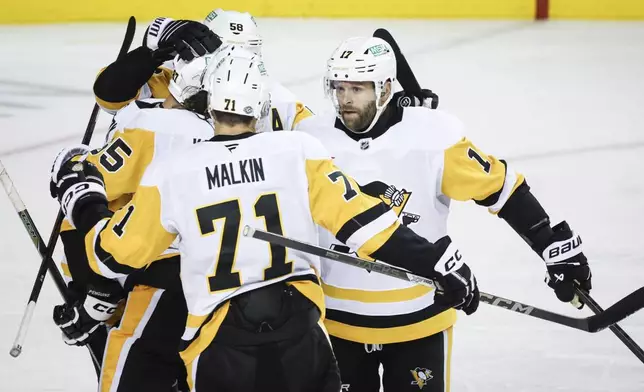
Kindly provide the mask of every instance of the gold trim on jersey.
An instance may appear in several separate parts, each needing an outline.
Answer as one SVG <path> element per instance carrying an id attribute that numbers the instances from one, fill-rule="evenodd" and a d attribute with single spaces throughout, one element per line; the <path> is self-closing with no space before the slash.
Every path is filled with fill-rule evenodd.
<path id="1" fill-rule="evenodd" d="M 137 269 L 143 267 L 153 261 L 167 249 L 175 239 L 177 235 L 166 231 L 161 222 L 161 196 L 158 188 L 154 186 L 140 186 L 137 191 L 129 206 L 134 206 L 134 212 L 127 217 L 130 208 L 123 208 L 117 211 L 108 222 L 105 229 L 99 234 L 101 242 L 101 248 L 113 256 L 114 261 L 119 264 Z M 118 225 L 124 225 L 121 230 L 128 231 L 130 235 L 117 235 L 114 229 Z"/>
<path id="2" fill-rule="evenodd" d="M 447 350 L 446 363 L 445 365 L 446 367 L 445 392 L 450 392 L 451 388 L 451 365 L 453 346 L 453 326 L 446 329 L 448 344 Z"/>
<path id="3" fill-rule="evenodd" d="M 208 316 L 197 316 L 188 314 L 187 328 L 200 328 L 197 336 L 180 355 L 188 369 L 193 362 L 211 343 L 214 339 L 229 309 L 230 301 L 227 301 L 213 313 L 212 317 Z M 324 295 L 320 286 L 314 282 L 308 280 L 292 281 L 286 282 L 286 284 L 294 287 L 302 294 L 319 308 L 321 314 L 320 321 L 324 319 L 325 312 L 324 299 Z M 201 325 L 207 318 L 211 318 L 205 324 Z"/>
<path id="4" fill-rule="evenodd" d="M 199 328 L 204 322 L 208 317 L 208 315 L 198 316 L 199 315 L 188 314 L 187 320 L 186 323 L 187 328 Z"/>
<path id="5" fill-rule="evenodd" d="M 62 262 L 61 263 L 61 268 L 64 276 L 71 278 L 72 278 L 71 271 L 70 271 L 68 263 Z"/>
<path id="6" fill-rule="evenodd" d="M 68 231 L 75 230 L 75 228 L 67 218 L 65 218 L 62 222 L 60 232 L 64 232 Z"/>
<path id="7" fill-rule="evenodd" d="M 317 160 L 306 160 L 305 168 L 309 186 L 309 200 L 312 217 L 315 222 L 328 230 L 335 236 L 345 223 L 361 213 L 381 203 L 381 200 L 362 193 L 356 181 L 344 174 L 336 167 L 331 159 L 321 159 Z M 329 176 L 333 173 L 341 173 L 334 182 Z M 369 245 L 377 249 L 383 244 L 375 244 Z"/>
<path id="8" fill-rule="evenodd" d="M 152 98 L 163 99 L 167 98 L 170 94 L 168 86 L 170 81 L 172 78 L 172 70 L 164 67 L 160 67 L 157 69 L 162 71 L 161 72 L 153 74 L 147 82 L 147 84 L 150 90 Z M 95 95 L 96 102 L 104 109 L 110 112 L 115 112 L 123 108 L 133 101 L 139 99 L 143 88 L 139 88 L 135 96 L 127 100 L 118 102 L 112 102 L 106 101 Z M 102 68 L 97 75 L 97 77 L 106 69 Z"/>
<path id="9" fill-rule="evenodd" d="M 170 94 L 168 86 L 172 78 L 173 70 L 163 67 L 159 67 L 160 73 L 154 73 L 147 83 L 149 87 L 151 92 L 152 98 L 163 99 L 167 98 Z"/>
<path id="10" fill-rule="evenodd" d="M 362 343 L 373 344 L 386 344 L 404 342 L 423 338 L 445 330 L 455 324 L 456 320 L 456 312 L 453 308 L 428 319 L 412 324 L 399 327 L 385 328 L 380 328 L 358 327 L 332 320 L 327 317 L 325 320 L 325 325 L 330 335 L 346 340 Z"/>
<path id="11" fill-rule="evenodd" d="M 303 120 L 312 116 L 314 116 L 313 115 L 312 111 L 301 102 L 297 101 L 299 102 L 296 102 L 296 114 L 293 121 L 292 128 L 290 129 L 294 129 L 299 122 Z"/>
<path id="12" fill-rule="evenodd" d="M 335 299 L 357 301 L 365 303 L 391 303 L 409 301 L 423 296 L 431 292 L 434 288 L 418 285 L 402 289 L 370 291 L 358 289 L 350 289 L 337 287 L 326 284 L 322 281 L 322 287 L 325 295 Z"/>
<path id="13" fill-rule="evenodd" d="M 525 180 L 525 178 L 523 174 L 517 174 L 517 179 L 510 193 L 506 199 L 506 203 L 509 198 L 515 191 Z M 495 211 L 490 210 L 489 208 L 488 211 L 494 215 L 498 215 L 500 212 L 502 208 Z"/>
<path id="14" fill-rule="evenodd" d="M 89 265 L 93 272 L 100 275 L 103 275 L 99 265 L 99 261 L 94 249 L 95 243 L 97 239 L 97 230 L 100 226 L 101 231 L 109 218 L 104 218 L 91 228 L 89 232 L 85 236 L 84 242 L 86 252 L 88 260 Z"/>
<path id="15" fill-rule="evenodd" d="M 186 366 L 189 367 L 196 357 L 202 353 L 211 343 L 214 339 L 223 321 L 228 313 L 230 302 L 226 301 L 220 308 L 216 310 L 211 319 L 206 323 L 202 325 L 199 331 L 199 336 L 191 342 L 189 346 L 185 350 L 180 352 L 180 355 Z"/>
<path id="16" fill-rule="evenodd" d="M 118 366 L 119 362 L 124 361 L 123 355 L 127 355 L 127 352 L 123 352 L 124 345 L 130 339 L 136 339 L 135 334 L 138 327 L 151 306 L 156 307 L 158 299 L 154 301 L 155 294 L 161 289 L 144 286 L 136 286 L 128 296 L 126 306 L 119 327 L 112 329 L 109 333 L 103 361 L 101 369 L 100 388 L 100 392 L 109 392 L 115 379 L 119 377 L 118 370 Z"/>
<path id="17" fill-rule="evenodd" d="M 137 191 L 127 208 L 120 209 L 110 218 L 103 219 L 88 232 L 85 238 L 85 245 L 90 266 L 94 272 L 109 278 L 114 278 L 131 272 L 130 269 L 140 269 L 160 258 L 172 257 L 163 253 L 176 239 L 177 234 L 167 232 L 161 223 L 161 200 L 158 188 L 153 186 L 141 186 Z M 102 261 L 97 252 L 106 252 Z M 99 263 L 108 269 L 101 271 Z M 108 220 L 105 224 L 100 223 Z"/>
<path id="18" fill-rule="evenodd" d="M 393 234 L 398 228 L 400 226 L 400 222 L 396 219 L 391 226 L 372 237 L 360 247 L 357 251 L 357 255 L 368 260 L 374 260 L 370 255 L 377 251 L 381 247 L 390 239 Z"/>
<path id="19" fill-rule="evenodd" d="M 97 153 L 88 155 L 87 160 L 96 166 L 103 176 L 108 200 L 115 201 L 127 194 L 131 194 L 135 192 L 146 169 L 152 161 L 155 151 L 155 132 L 139 128 L 126 128 L 115 133 L 111 141 Z M 121 161 L 116 167 L 105 167 L 114 163 L 114 154 L 118 154 Z M 123 153 L 119 146 L 125 146 L 131 150 L 129 156 Z M 109 148 L 115 145 L 115 149 Z M 117 207 L 111 210 L 116 211 Z"/>
<path id="20" fill-rule="evenodd" d="M 320 311 L 321 315 L 320 319 L 324 320 L 326 313 L 326 308 L 324 298 L 324 294 L 321 286 L 313 281 L 307 280 L 303 280 L 299 281 L 292 281 L 285 283 L 289 286 L 294 286 L 300 293 L 310 300 L 317 306 Z"/>
<path id="21" fill-rule="evenodd" d="M 506 170 L 505 164 L 493 156 L 485 154 L 476 147 L 466 137 L 444 151 L 444 162 L 441 192 L 452 200 L 467 201 L 473 199 L 479 201 L 483 200 L 494 193 L 500 191 L 504 186 Z"/>

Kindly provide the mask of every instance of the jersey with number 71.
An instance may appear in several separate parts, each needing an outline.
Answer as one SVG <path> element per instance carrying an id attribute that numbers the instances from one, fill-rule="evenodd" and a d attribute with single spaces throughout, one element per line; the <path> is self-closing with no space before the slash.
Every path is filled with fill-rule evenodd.
<path id="1" fill-rule="evenodd" d="M 425 266 L 435 264 L 436 248 L 399 224 L 396 213 L 378 199 L 362 193 L 356 182 L 334 165 L 326 149 L 314 138 L 301 132 L 273 132 L 256 134 L 251 132 L 235 136 L 218 136 L 190 147 L 148 168 L 131 202 L 113 215 L 98 222 L 86 237 L 88 257 L 93 271 L 110 278 L 120 278 L 145 267 L 178 237 L 181 257 L 181 279 L 189 311 L 188 324 L 183 339 L 199 347 L 213 338 L 225 312 L 227 300 L 242 293 L 280 281 L 296 282 L 308 276 L 313 278 L 308 287 L 296 286 L 324 311 L 323 294 L 315 276 L 320 267 L 320 258 L 243 236 L 242 231 L 246 225 L 317 244 L 319 224 L 365 256 L 378 252 L 379 258 L 394 263 L 399 259 L 421 258 Z M 184 361 L 189 362 L 198 349 L 184 351 Z"/>

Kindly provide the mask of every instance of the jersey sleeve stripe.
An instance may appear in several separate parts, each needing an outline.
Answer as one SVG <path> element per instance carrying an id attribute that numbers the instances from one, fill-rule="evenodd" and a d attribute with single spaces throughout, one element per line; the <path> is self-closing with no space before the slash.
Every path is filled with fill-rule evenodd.
<path id="1" fill-rule="evenodd" d="M 127 275 L 136 271 L 136 269 L 120 263 L 116 261 L 112 254 L 103 249 L 101 245 L 101 240 L 102 234 L 109 225 L 106 224 L 96 237 L 94 247 L 94 251 L 100 263 L 101 263 L 115 276 L 106 276 L 111 278 L 116 277 L 122 277 Z"/>
<path id="2" fill-rule="evenodd" d="M 385 231 L 395 225 L 398 221 L 397 216 L 392 209 L 387 209 L 385 213 L 380 215 L 379 217 L 367 224 L 361 227 L 357 230 L 344 242 L 353 249 L 360 249 L 373 238 L 374 238 L 380 233 Z"/>
<path id="3" fill-rule="evenodd" d="M 489 211 L 492 213 L 498 213 L 505 204 L 514 191 L 524 180 L 523 175 L 517 173 L 512 170 L 507 170 L 504 185 L 500 192 L 498 199 L 493 205 L 489 206 Z M 508 169 L 512 169 L 509 166 Z"/>
<path id="4" fill-rule="evenodd" d="M 345 244 L 354 234 L 365 226 L 375 221 L 382 216 L 391 210 L 382 202 L 357 215 L 345 223 L 336 234 L 336 238 Z"/>
<path id="5" fill-rule="evenodd" d="M 503 187 L 482 200 L 474 200 L 476 204 L 487 207 L 489 207 L 497 203 L 501 195 L 504 188 Z M 504 184 L 507 183 L 507 165 L 506 161 L 501 159 L 502 160 L 498 160 L 503 164 L 504 168 Z"/>

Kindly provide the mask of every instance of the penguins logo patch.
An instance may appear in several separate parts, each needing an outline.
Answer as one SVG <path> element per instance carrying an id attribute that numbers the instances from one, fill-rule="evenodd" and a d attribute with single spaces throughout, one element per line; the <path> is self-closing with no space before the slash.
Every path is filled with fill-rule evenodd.
<path id="1" fill-rule="evenodd" d="M 404 189 L 399 189 L 393 185 L 388 185 L 380 181 L 376 181 L 360 187 L 363 192 L 371 196 L 380 198 L 386 205 L 393 209 L 396 214 L 402 219 L 402 223 L 404 226 L 408 226 L 419 221 L 421 215 L 405 212 L 404 209 L 412 193 Z"/>
<path id="2" fill-rule="evenodd" d="M 416 385 L 422 390 L 433 377 L 431 370 L 426 369 L 417 367 L 411 371 L 414 381 L 411 382 L 412 385 Z"/>

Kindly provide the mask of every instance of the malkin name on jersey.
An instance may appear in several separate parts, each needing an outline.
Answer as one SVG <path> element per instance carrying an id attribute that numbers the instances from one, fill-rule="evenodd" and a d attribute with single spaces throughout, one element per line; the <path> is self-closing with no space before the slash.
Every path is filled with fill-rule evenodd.
<path id="1" fill-rule="evenodd" d="M 225 186 L 246 183 L 251 183 L 265 181 L 265 176 L 262 158 L 251 158 L 238 161 L 218 164 L 212 168 L 205 167 L 208 186 L 209 189 L 218 188 Z"/>

